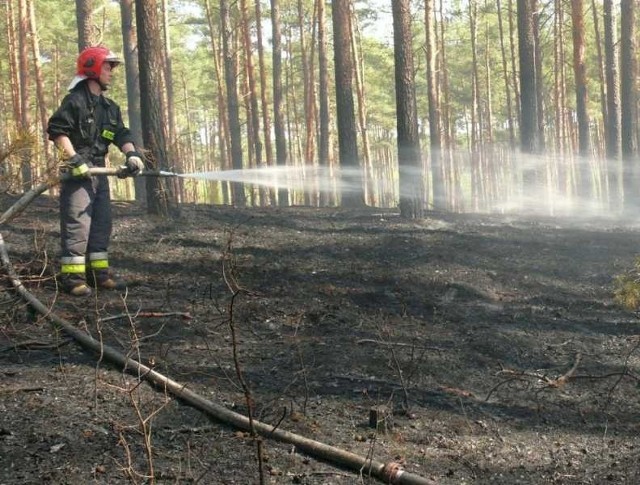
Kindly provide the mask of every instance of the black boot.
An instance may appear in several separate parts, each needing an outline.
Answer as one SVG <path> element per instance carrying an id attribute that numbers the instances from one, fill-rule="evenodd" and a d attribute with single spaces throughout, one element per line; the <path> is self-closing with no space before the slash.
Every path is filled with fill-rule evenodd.
<path id="1" fill-rule="evenodd" d="M 117 277 L 107 269 L 101 269 L 99 270 L 91 271 L 88 277 L 89 284 L 95 288 L 107 290 L 113 290 L 122 291 L 127 288 L 126 282 L 125 282 Z"/>

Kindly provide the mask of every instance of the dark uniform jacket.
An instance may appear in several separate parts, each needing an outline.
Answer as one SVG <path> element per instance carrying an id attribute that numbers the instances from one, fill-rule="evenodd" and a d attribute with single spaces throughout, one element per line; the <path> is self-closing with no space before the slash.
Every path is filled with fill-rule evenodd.
<path id="1" fill-rule="evenodd" d="M 57 111 L 53 114 L 49 120 L 47 132 L 51 141 L 62 135 L 67 135 L 75 149 L 86 160 L 97 166 L 105 166 L 105 156 L 111 143 L 115 143 L 118 148 L 122 147 L 126 142 L 134 142 L 130 131 L 124 124 L 120 108 L 114 101 L 102 95 L 98 96 L 91 93 L 86 82 L 81 82 L 66 95 Z"/>

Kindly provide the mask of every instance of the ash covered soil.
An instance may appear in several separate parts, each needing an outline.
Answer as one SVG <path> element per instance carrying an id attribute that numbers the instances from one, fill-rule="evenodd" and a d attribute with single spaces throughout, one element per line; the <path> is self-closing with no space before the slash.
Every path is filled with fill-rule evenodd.
<path id="1" fill-rule="evenodd" d="M 136 204 L 115 203 L 115 228 L 111 254 L 112 266 L 131 283 L 127 294 L 100 293 L 82 301 L 57 293 L 54 277 L 58 247 L 57 201 L 41 197 L 1 229 L 12 262 L 26 287 L 54 314 L 126 355 L 140 361 L 225 409 L 246 415 L 250 401 L 255 420 L 384 463 L 398 462 L 408 472 L 440 483 L 565 484 L 640 483 L 640 327 L 637 315 L 614 304 L 614 278 L 633 267 L 640 239 L 640 225 L 610 221 L 471 215 L 432 214 L 420 222 L 402 220 L 395 211 L 300 208 L 236 209 L 228 207 L 184 206 L 179 219 L 163 220 L 150 217 Z M 252 435 L 212 418 L 71 341 L 16 295 L 5 277 L 0 295 L 0 484 L 159 483 L 242 484 L 263 483 L 334 484 L 381 483 L 365 471 L 351 470 L 300 451 L 296 446 L 264 437 L 261 462 Z M 377 428 L 369 426 L 372 410 L 382 418 Z"/>

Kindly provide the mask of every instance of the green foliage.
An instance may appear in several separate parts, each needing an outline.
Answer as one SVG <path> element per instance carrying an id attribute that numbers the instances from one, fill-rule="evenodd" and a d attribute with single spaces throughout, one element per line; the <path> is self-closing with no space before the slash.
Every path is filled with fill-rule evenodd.
<path id="1" fill-rule="evenodd" d="M 362 51 L 364 67 L 364 78 L 366 85 L 368 123 L 392 131 L 395 127 L 395 100 L 393 48 L 375 39 L 364 38 L 362 42 Z"/>
<path id="2" fill-rule="evenodd" d="M 616 276 L 614 290 L 614 298 L 617 303 L 630 310 L 637 310 L 640 306 L 640 258 L 638 258 L 633 269 L 624 274 Z"/>

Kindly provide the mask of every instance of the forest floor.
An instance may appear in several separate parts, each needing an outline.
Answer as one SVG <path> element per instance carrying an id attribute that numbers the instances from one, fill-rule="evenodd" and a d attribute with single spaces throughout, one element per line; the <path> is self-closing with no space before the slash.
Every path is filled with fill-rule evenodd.
<path id="1" fill-rule="evenodd" d="M 422 221 L 403 221 L 393 209 L 239 208 L 184 205 L 179 219 L 161 220 L 147 216 L 141 206 L 115 202 L 115 227 L 110 260 L 117 271 L 131 282 L 127 294 L 101 293 L 82 300 L 57 293 L 54 274 L 58 241 L 57 202 L 42 196 L 1 229 L 12 262 L 27 289 L 60 318 L 224 408 L 245 415 L 251 404 L 252 416 L 264 424 L 384 463 L 398 463 L 409 473 L 438 483 L 559 484 L 640 483 L 640 322 L 636 313 L 622 309 L 613 299 L 615 277 L 633 268 L 640 245 L 640 222 L 477 215 L 430 214 Z M 242 484 L 262 483 L 335 484 L 380 483 L 365 470 L 352 470 L 268 436 L 261 440 L 261 461 L 252 435 L 219 421 L 76 344 L 16 296 L 5 277 L 0 296 L 0 484 L 148 483 L 151 472 L 155 483 Z M 376 428 L 369 423 L 373 412 L 384 418 Z"/>

